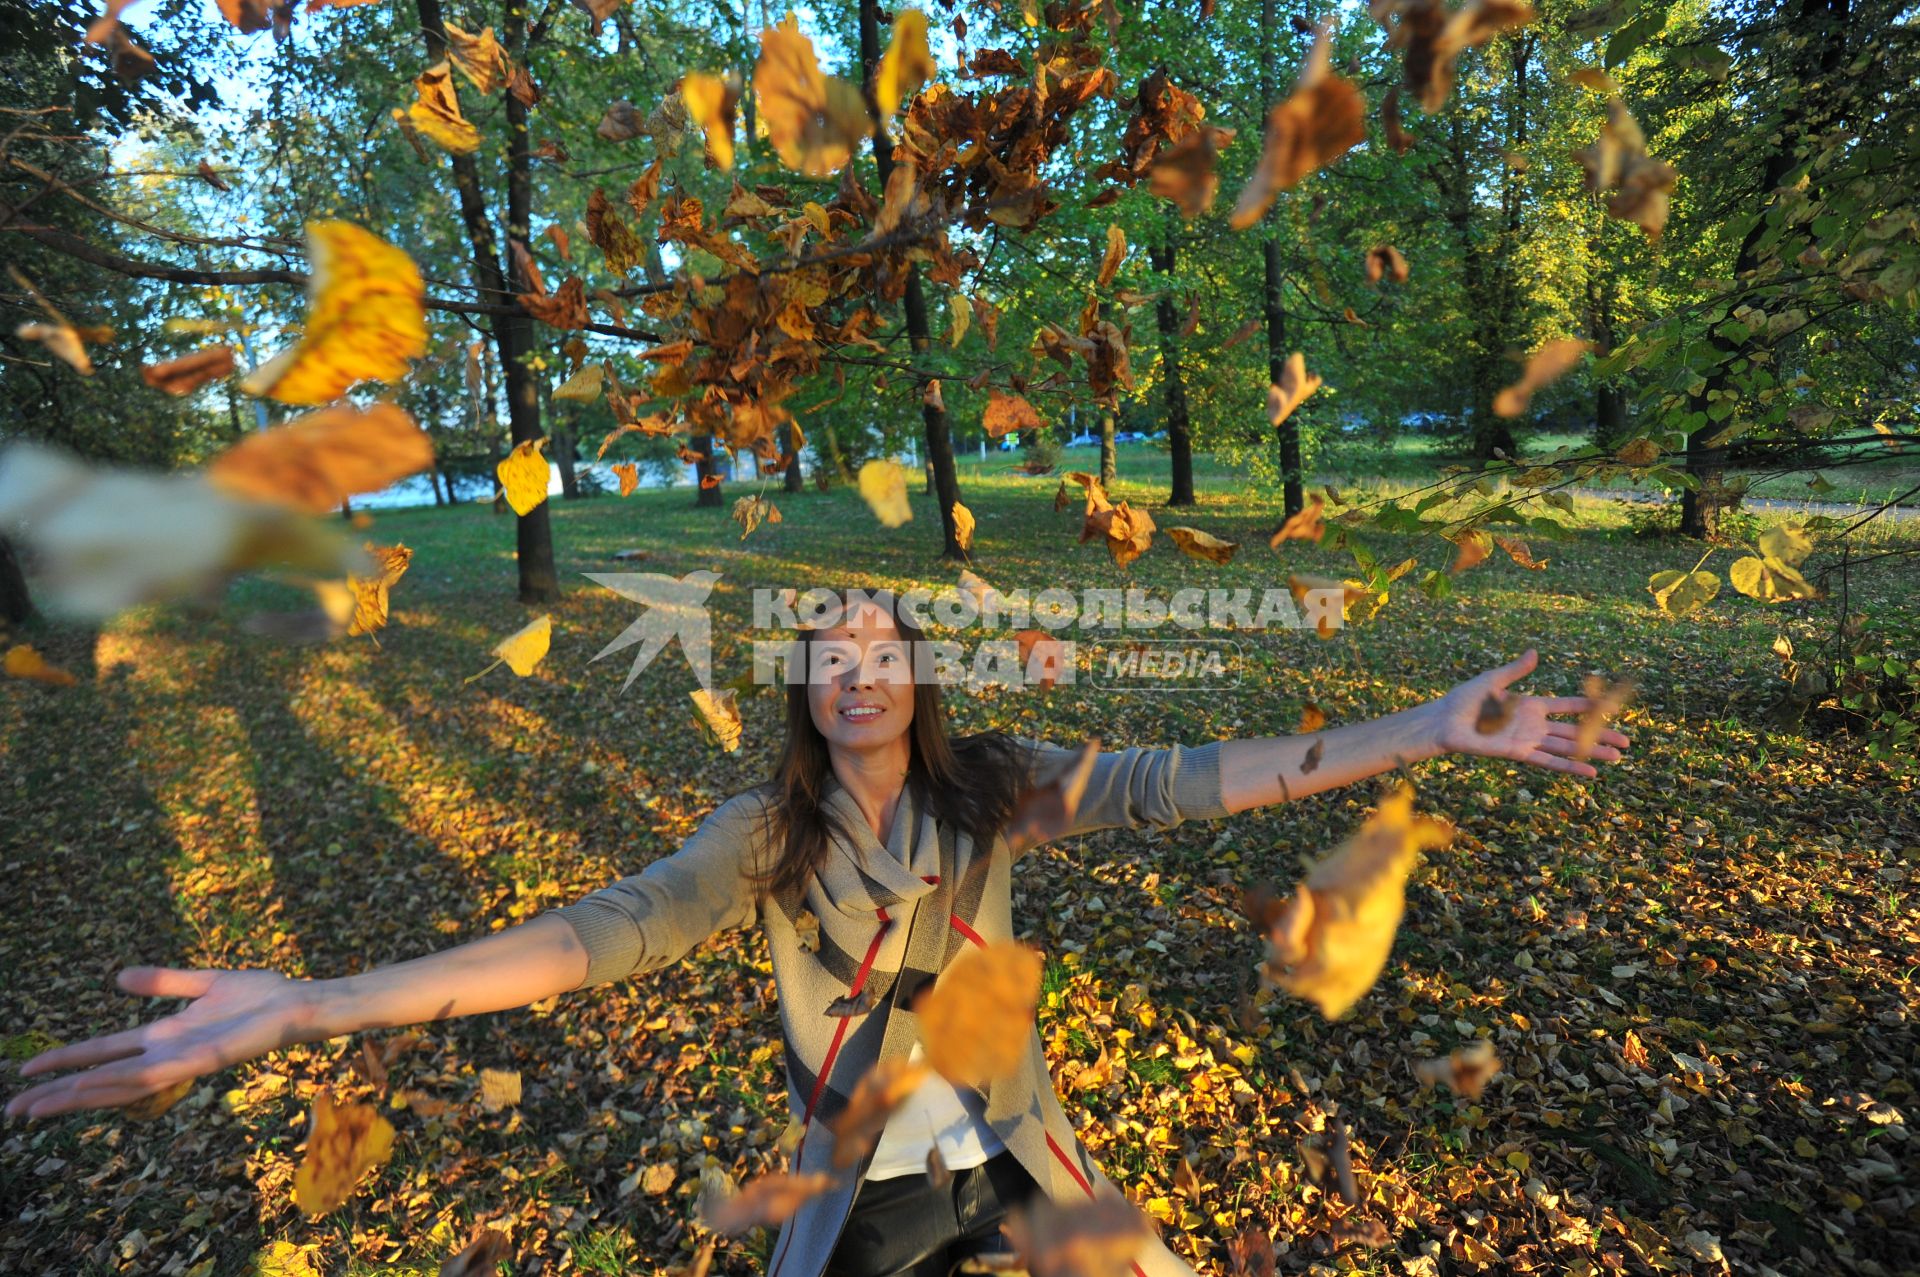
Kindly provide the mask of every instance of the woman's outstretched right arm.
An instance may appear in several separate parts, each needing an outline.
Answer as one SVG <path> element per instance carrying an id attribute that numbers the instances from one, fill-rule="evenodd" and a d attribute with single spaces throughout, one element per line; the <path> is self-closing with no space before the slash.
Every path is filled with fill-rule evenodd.
<path id="1" fill-rule="evenodd" d="M 23 1077 L 75 1069 L 11 1097 L 4 1110 L 9 1117 L 45 1117 L 77 1110 L 121 1106 L 178 1083 L 299 1043 L 318 1041 L 371 1028 L 392 1027 L 521 1007 L 582 986 L 589 972 L 588 952 L 568 921 L 550 914 L 441 952 L 337 979 L 295 981 L 270 970 L 195 970 L 149 967 L 126 968 L 117 977 L 121 989 L 138 995 L 193 999 L 179 1011 L 151 1023 L 41 1053 L 21 1066 Z"/>

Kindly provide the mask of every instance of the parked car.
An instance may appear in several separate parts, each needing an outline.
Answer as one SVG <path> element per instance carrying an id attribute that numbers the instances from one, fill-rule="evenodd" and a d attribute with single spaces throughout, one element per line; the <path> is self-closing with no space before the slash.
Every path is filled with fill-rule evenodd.
<path id="1" fill-rule="evenodd" d="M 1019 432 L 1010 432 L 1000 438 L 999 450 L 1005 452 L 1017 451 L 1020 446 Z"/>
<path id="2" fill-rule="evenodd" d="M 1138 443 L 1146 441 L 1147 435 L 1134 431 L 1118 432 L 1115 436 L 1116 443 Z"/>
<path id="3" fill-rule="evenodd" d="M 1099 442 L 1098 436 L 1088 433 L 1082 433 L 1069 440 L 1064 446 L 1070 448 L 1089 447 L 1096 446 Z"/>

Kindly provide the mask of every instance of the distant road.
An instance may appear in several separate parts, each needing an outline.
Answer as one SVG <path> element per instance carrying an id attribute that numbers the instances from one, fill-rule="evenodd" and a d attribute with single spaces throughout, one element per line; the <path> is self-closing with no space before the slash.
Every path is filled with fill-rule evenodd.
<path id="1" fill-rule="evenodd" d="M 1863 514 L 1874 507 L 1853 503 L 1802 501 L 1749 497 L 1742 500 L 1740 508 L 1744 509 L 1826 516 L 1844 518 Z M 1572 495 L 1596 499 L 1623 501 L 1642 504 L 1660 504 L 1672 499 L 1667 494 L 1628 489 L 1577 489 L 1562 489 Z M 1893 506 L 1880 513 L 1880 518 L 1896 521 L 1920 518 L 1920 505 Z"/>

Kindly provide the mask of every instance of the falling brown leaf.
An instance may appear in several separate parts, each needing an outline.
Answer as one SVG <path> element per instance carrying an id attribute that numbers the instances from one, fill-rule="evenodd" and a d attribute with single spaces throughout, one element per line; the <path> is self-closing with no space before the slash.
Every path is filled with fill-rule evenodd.
<path id="1" fill-rule="evenodd" d="M 505 83 L 509 72 L 506 56 L 496 38 L 492 26 L 486 27 L 475 37 L 449 22 L 443 23 L 449 60 L 482 96 L 490 96 Z"/>
<path id="2" fill-rule="evenodd" d="M 1571 757 L 1576 760 L 1583 760 L 1590 756 L 1608 722 L 1630 703 L 1636 689 L 1630 679 L 1612 683 L 1596 675 L 1587 675 L 1583 682 L 1583 694 L 1594 703 L 1578 720 L 1574 750 Z"/>
<path id="3" fill-rule="evenodd" d="M 442 1263 L 437 1277 L 495 1277 L 500 1264 L 509 1260 L 512 1254 L 512 1245 L 507 1235 L 499 1230 L 478 1224 L 466 1248 Z"/>
<path id="4" fill-rule="evenodd" d="M 1329 1020 L 1340 1017 L 1371 988 L 1385 964 L 1404 908 L 1404 886 L 1419 852 L 1447 845 L 1453 831 L 1443 822 L 1414 814 L 1412 788 L 1403 784 L 1384 799 L 1375 815 L 1346 843 L 1316 864 L 1272 927 L 1270 955 L 1262 976 L 1317 1005 Z"/>
<path id="5" fill-rule="evenodd" d="M 1222 350 L 1230 349 L 1245 341 L 1261 329 L 1265 323 L 1264 317 L 1255 317 L 1247 321 L 1230 336 L 1221 346 Z"/>
<path id="6" fill-rule="evenodd" d="M 9 676 L 41 682 L 53 686 L 75 686 L 78 680 L 65 669 L 48 663 L 39 651 L 30 644 L 16 644 L 8 648 L 0 665 L 0 670 Z"/>
<path id="7" fill-rule="evenodd" d="M 1478 1099 L 1490 1079 L 1502 1070 L 1502 1062 L 1495 1053 L 1492 1043 L 1485 1039 L 1475 1039 L 1445 1057 L 1419 1060 L 1413 1065 L 1416 1078 L 1425 1086 L 1446 1085 L 1457 1095 L 1473 1100 Z"/>
<path id="8" fill-rule="evenodd" d="M 1663 232 L 1670 210 L 1670 193 L 1677 182 L 1677 169 L 1647 156 L 1645 134 L 1618 96 L 1609 99 L 1607 118 L 1594 143 L 1573 153 L 1585 170 L 1587 191 L 1612 193 L 1607 200 L 1608 215 L 1640 225 L 1650 240 L 1657 241 Z"/>
<path id="9" fill-rule="evenodd" d="M 206 471 L 210 484 L 232 495 L 271 502 L 310 514 L 328 513 L 354 494 L 376 491 L 433 465 L 431 440 L 407 412 L 391 404 L 377 403 L 364 410 L 346 404 L 310 413 L 286 425 L 251 433 L 213 459 Z"/>
<path id="10" fill-rule="evenodd" d="M 1296 730 L 1297 734 L 1310 734 L 1319 731 L 1326 726 L 1327 718 L 1323 709 L 1314 702 L 1308 701 L 1303 707 L 1299 724 Z"/>
<path id="11" fill-rule="evenodd" d="M 1127 243 L 1123 230 L 1116 224 L 1110 224 L 1106 232 L 1106 245 L 1102 261 L 1097 274 L 1095 287 L 1103 288 L 1110 284 L 1124 260 L 1127 252 Z"/>
<path id="12" fill-rule="evenodd" d="M 143 366 L 142 378 L 148 385 L 177 397 L 186 395 L 209 382 L 227 377 L 234 372 L 234 350 L 230 347 L 216 345 L 170 361 Z"/>
<path id="13" fill-rule="evenodd" d="M 1416 142 L 1415 137 L 1404 129 L 1400 108 L 1400 88 L 1396 86 L 1389 89 L 1382 103 L 1382 123 L 1387 142 L 1396 154 L 1404 155 Z"/>
<path id="14" fill-rule="evenodd" d="M 1486 695 L 1476 713 L 1474 731 L 1481 735 L 1493 735 L 1503 730 L 1512 719 L 1512 704 L 1491 692 Z"/>
<path id="15" fill-rule="evenodd" d="M 835 1138 L 832 1160 L 833 1169 L 843 1170 L 859 1162 L 871 1149 L 880 1136 L 890 1116 L 931 1075 L 931 1069 L 924 1063 L 902 1056 L 880 1062 L 858 1079 L 844 1109 L 828 1125 Z"/>
<path id="16" fill-rule="evenodd" d="M 1042 962 L 1039 952 L 1021 943 L 1008 941 L 962 951 L 914 1003 L 927 1065 L 956 1086 L 980 1087 L 1016 1072 L 1025 1061 L 1039 1003 Z"/>
<path id="17" fill-rule="evenodd" d="M 1098 742 L 1097 738 L 1088 742 L 1048 780 L 1022 792 L 1017 798 L 1003 835 L 1008 847 L 1017 854 L 1060 836 L 1071 828 L 1093 767 L 1098 757 Z"/>
<path id="18" fill-rule="evenodd" d="M 688 115 L 702 129 L 707 152 L 715 166 L 723 170 L 731 170 L 734 158 L 734 135 L 736 110 L 742 87 L 736 76 L 717 76 L 698 72 L 686 74 L 679 90 Z"/>
<path id="19" fill-rule="evenodd" d="M 1019 657 L 1026 680 L 1044 690 L 1050 690 L 1057 682 L 1068 661 L 1066 645 L 1043 629 L 1026 629 L 1016 633 L 1015 638 Z"/>
<path id="20" fill-rule="evenodd" d="M 1449 12 L 1445 0 L 1373 0 L 1369 11 L 1388 31 L 1387 50 L 1403 50 L 1403 86 L 1428 114 L 1438 111 L 1451 93 L 1455 81 L 1457 57 L 1466 49 L 1483 44 L 1499 33 L 1535 21 L 1535 11 L 1521 0 L 1467 0 L 1459 9 Z"/>
<path id="21" fill-rule="evenodd" d="M 1330 26 L 1323 22 L 1290 98 L 1272 108 L 1267 118 L 1263 152 L 1256 171 L 1242 191 L 1228 222 L 1234 230 L 1243 230 L 1260 220 L 1279 192 L 1290 189 L 1309 174 L 1334 161 L 1365 138 L 1365 102 L 1355 83 L 1329 72 Z"/>
<path id="22" fill-rule="evenodd" d="M 1033 1277 L 1112 1277 L 1126 1273 L 1142 1250 L 1154 1239 L 1153 1229 L 1146 1216 L 1113 1188 L 1104 1184 L 1095 1195 L 1061 1204 L 1037 1194 L 1010 1210 L 1003 1225 L 1025 1270 Z"/>
<path id="23" fill-rule="evenodd" d="M 1454 573 L 1464 572 L 1483 562 L 1493 550 L 1493 540 L 1483 529 L 1469 528 L 1461 531 L 1450 538 L 1457 547 L 1456 557 L 1448 570 Z"/>
<path id="24" fill-rule="evenodd" d="M 1307 504 L 1298 512 L 1288 518 L 1270 537 L 1270 548 L 1277 549 L 1282 543 L 1297 539 L 1317 543 L 1323 538 L 1325 531 L 1323 517 L 1325 506 L 1324 496 L 1312 494 Z"/>
<path id="25" fill-rule="evenodd" d="M 1302 352 L 1291 353 L 1283 367 L 1280 383 L 1270 385 L 1267 404 L 1267 414 L 1271 425 L 1278 427 L 1309 397 L 1318 390 L 1323 383 L 1321 377 L 1307 372 Z"/>
<path id="26" fill-rule="evenodd" d="M 1219 188 L 1218 164 L 1219 152 L 1235 137 L 1235 130 L 1202 125 L 1171 145 L 1160 150 L 1149 168 L 1149 189 L 1154 196 L 1171 201 L 1186 219 L 1191 220 L 1210 209 Z"/>
<path id="27" fill-rule="evenodd" d="M 811 1175 L 773 1174 L 759 1176 L 742 1186 L 738 1192 L 720 1201 L 714 1201 L 702 1194 L 700 1214 L 706 1226 L 716 1233 L 734 1235 L 756 1227 L 772 1227 L 782 1223 L 807 1201 L 831 1188 L 837 1177 L 825 1172 Z"/>
<path id="28" fill-rule="evenodd" d="M 1011 432 L 1043 429 L 1045 424 L 1031 404 L 1023 396 L 1005 394 L 993 389 L 989 394 L 989 401 L 982 415 L 982 426 L 990 438 L 998 439 Z"/>
<path id="29" fill-rule="evenodd" d="M 1368 250 L 1365 263 L 1365 277 L 1368 285 L 1377 285 L 1382 278 L 1396 284 L 1403 284 L 1409 279 L 1410 273 L 1407 261 L 1395 246 L 1382 244 Z"/>
<path id="30" fill-rule="evenodd" d="M 1237 551 L 1238 543 L 1225 541 L 1199 529 L 1181 526 L 1164 529 L 1179 549 L 1191 557 L 1216 564 L 1225 564 L 1231 561 Z"/>
<path id="31" fill-rule="evenodd" d="M 1545 343 L 1530 356 L 1519 381 L 1501 390 L 1493 401 L 1493 412 L 1502 417 L 1516 417 L 1526 412 L 1535 393 L 1555 381 L 1578 365 L 1582 357 L 1592 346 L 1592 342 L 1576 339 L 1555 339 Z"/>
<path id="32" fill-rule="evenodd" d="M 324 1091 L 315 1098 L 305 1155 L 295 1175 L 293 1189 L 297 1205 L 309 1215 L 326 1215 L 346 1203 L 356 1183 L 369 1169 L 390 1159 L 395 1131 L 371 1104 L 337 1106 Z"/>
<path id="33" fill-rule="evenodd" d="M 1548 566 L 1548 561 L 1543 559 L 1535 559 L 1525 542 L 1517 538 L 1495 535 L 1492 541 L 1501 549 L 1506 552 L 1516 565 L 1531 570 L 1545 570 Z"/>
<path id="34" fill-rule="evenodd" d="M 416 101 L 408 107 L 407 116 L 418 131 L 453 154 L 465 154 L 476 150 L 480 144 L 478 129 L 462 115 L 449 61 L 441 61 L 415 79 Z"/>
<path id="35" fill-rule="evenodd" d="M 761 120 L 782 163 L 810 177 L 828 176 L 840 170 L 871 135 L 873 124 L 859 87 L 841 78 L 826 76 L 819 68 L 812 41 L 800 31 L 797 17 L 790 13 L 779 24 L 761 29 L 761 52 L 754 74 L 754 88 Z"/>

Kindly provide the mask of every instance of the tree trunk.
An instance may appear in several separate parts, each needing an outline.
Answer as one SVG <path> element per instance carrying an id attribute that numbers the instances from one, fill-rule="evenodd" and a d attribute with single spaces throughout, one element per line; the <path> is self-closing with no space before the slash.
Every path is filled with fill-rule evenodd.
<path id="1" fill-rule="evenodd" d="M 928 459 L 933 467 L 936 500 L 943 531 L 942 557 L 964 561 L 967 556 L 960 546 L 952 509 L 961 500 L 946 409 L 926 402 L 926 376 L 918 375 L 915 382 L 921 393 L 923 426 Z M 925 355 L 931 346 L 927 307 L 917 263 L 909 265 L 904 303 L 910 347 L 917 358 Z M 863 84 L 870 103 L 873 95 L 872 86 L 881 56 L 879 0 L 860 0 L 859 18 Z M 892 145 L 886 134 L 886 122 L 877 115 L 872 147 L 883 190 L 893 168 Z"/>
<path id="2" fill-rule="evenodd" d="M 1480 356 L 1473 413 L 1472 451 L 1478 461 L 1491 461 L 1497 452 L 1511 458 L 1518 456 L 1519 448 L 1513 422 L 1492 412 L 1495 384 L 1504 380 L 1495 361 L 1510 343 L 1520 302 L 1516 265 L 1521 238 L 1526 186 L 1511 165 L 1501 167 L 1501 231 L 1485 276 L 1487 293 L 1474 309 L 1481 332 L 1477 345 Z M 1532 36 L 1518 35 L 1504 42 L 1511 69 L 1506 82 L 1507 149 L 1524 153 L 1528 143 L 1528 67 L 1534 48 Z"/>
<path id="3" fill-rule="evenodd" d="M 432 489 L 436 506 L 444 506 L 452 503 L 450 485 L 447 489 L 447 494 L 443 497 L 442 486 L 446 479 L 436 455 L 429 472 L 430 485 Z"/>
<path id="4" fill-rule="evenodd" d="M 1117 476 L 1116 440 L 1116 413 L 1110 408 L 1103 407 L 1100 411 L 1099 480 L 1103 487 L 1111 487 Z"/>
<path id="5" fill-rule="evenodd" d="M 1165 385 L 1165 419 L 1169 437 L 1171 460 L 1171 493 L 1168 506 L 1193 506 L 1195 502 L 1189 417 L 1179 345 L 1179 315 L 1169 280 L 1156 303 L 1156 317 L 1161 346 L 1163 374 Z M 1150 260 L 1154 270 L 1171 276 L 1176 264 L 1176 230 L 1169 225 L 1165 241 L 1150 248 Z"/>
<path id="6" fill-rule="evenodd" d="M 485 202 L 476 161 L 472 155 L 451 154 L 451 161 L 462 220 L 469 240 L 477 286 L 482 296 L 495 297 L 532 290 L 518 267 L 509 261 L 509 271 L 502 272 L 500 254 Z M 528 365 L 534 351 L 533 319 L 523 314 L 491 317 L 489 323 L 507 391 L 511 438 L 514 443 L 531 442 L 542 435 L 536 387 Z M 545 501 L 515 522 L 520 601 L 530 604 L 551 602 L 559 597 L 548 506 Z M 504 95 L 509 130 L 508 237 L 526 240 L 531 198 L 530 154 L 525 107 L 511 94 Z M 447 56 L 440 0 L 415 0 L 430 62 L 439 62 Z M 509 57 L 524 61 L 526 49 L 526 9 L 509 3 L 505 27 Z"/>
<path id="7" fill-rule="evenodd" d="M 784 472 L 783 489 L 787 494 L 803 492 L 803 476 L 800 458 L 800 433 L 792 423 L 787 423 L 785 427 L 784 443 L 783 447 L 788 459 Z"/>
<path id="8" fill-rule="evenodd" d="M 10 542 L 5 537 L 0 537 L 0 618 L 11 624 L 24 624 L 37 614 L 25 579 Z"/>
<path id="9" fill-rule="evenodd" d="M 1270 384 L 1280 384 L 1288 354 L 1284 303 L 1282 246 L 1277 233 L 1270 232 L 1263 245 L 1264 276 L 1263 305 L 1268 351 Z M 1289 517 L 1303 510 L 1302 460 L 1297 418 L 1291 415 L 1277 427 L 1284 487 L 1284 514 Z M 1276 95 L 1275 62 L 1278 33 L 1277 0 L 1262 0 L 1260 25 L 1262 53 L 1261 58 L 1259 111 L 1262 117 Z"/>
<path id="10" fill-rule="evenodd" d="M 692 437 L 689 444 L 691 450 L 702 455 L 703 459 L 695 463 L 697 480 L 695 507 L 721 508 L 724 500 L 721 482 L 722 472 L 714 457 L 718 444 L 712 435 L 701 435 Z"/>

